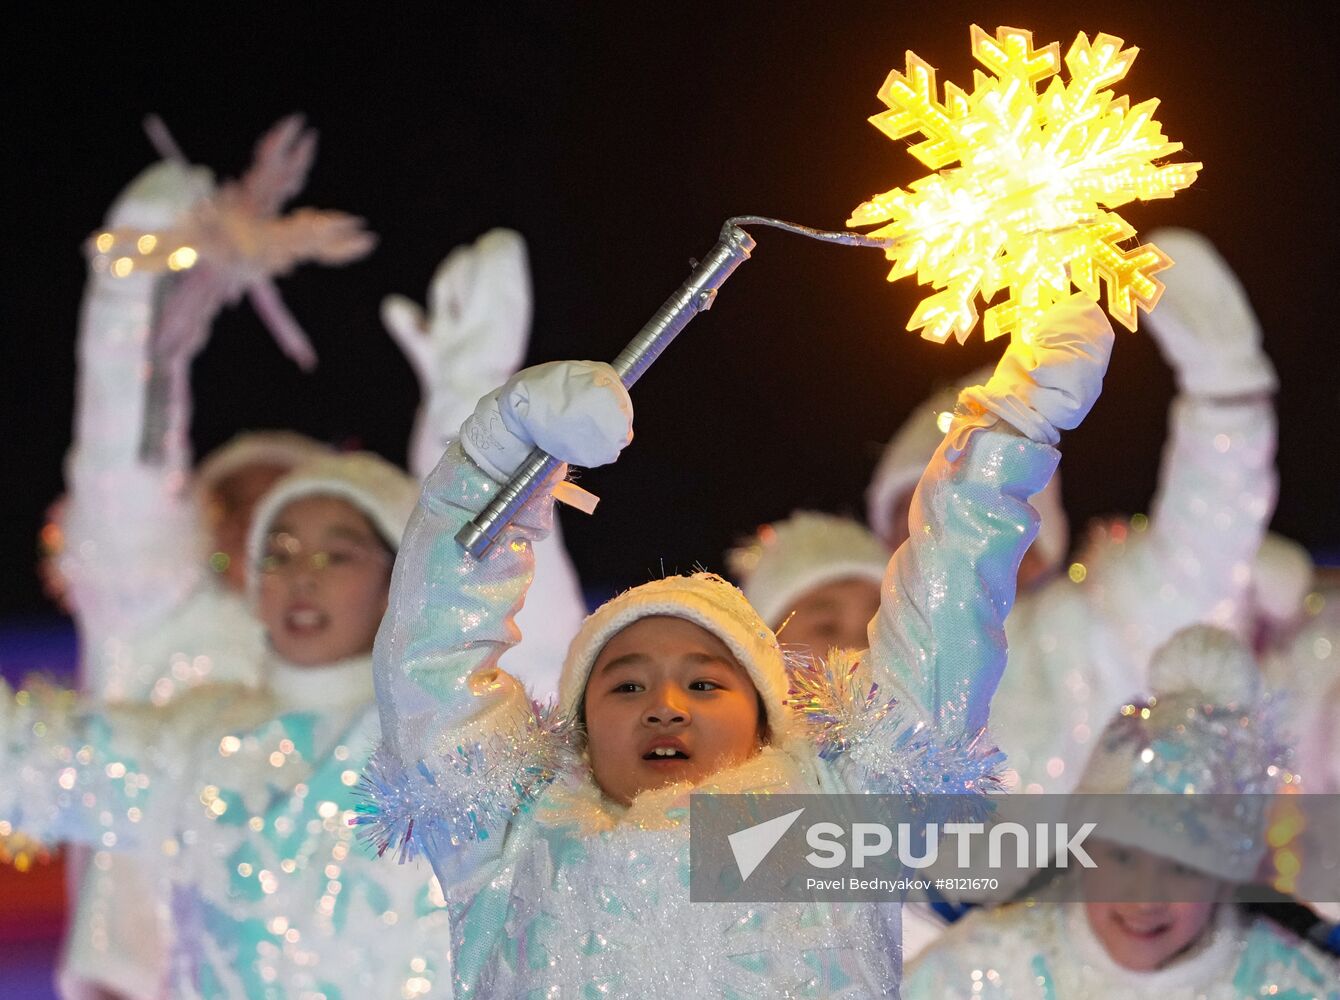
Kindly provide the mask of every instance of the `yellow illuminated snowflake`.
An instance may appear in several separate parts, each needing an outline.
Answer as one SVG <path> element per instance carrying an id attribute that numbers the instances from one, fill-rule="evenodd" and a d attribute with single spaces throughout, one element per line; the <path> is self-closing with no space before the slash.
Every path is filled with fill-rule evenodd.
<path id="1" fill-rule="evenodd" d="M 1072 284 L 1098 300 L 1100 278 L 1106 285 L 1106 305 L 1113 318 L 1134 331 L 1138 308 L 1152 309 L 1164 288 L 1154 275 L 1172 261 L 1152 244 L 1122 249 L 1136 231 L 1113 210 L 1131 201 L 1170 197 L 1193 182 L 1201 163 L 1157 164 L 1183 147 L 1167 140 L 1153 116 L 1159 101 L 1151 99 L 1131 108 L 1127 97 L 1115 97 L 1110 88 L 1125 76 L 1139 50 L 1110 35 L 1078 36 L 1064 58 L 1070 79 L 1063 83 L 1057 42 L 1035 50 L 1031 32 L 1001 26 L 993 37 L 974 24 L 971 30 L 973 55 L 990 73 L 976 70 L 971 94 L 948 82 L 939 101 L 934 68 L 908 51 L 906 73 L 891 72 L 878 95 L 890 109 L 870 121 L 895 141 L 918 132 L 926 136 L 909 151 L 935 173 L 872 198 L 854 211 L 849 226 L 882 226 L 869 235 L 899 239 L 885 254 L 893 264 L 889 281 L 911 274 L 937 290 L 920 302 L 907 326 L 940 343 L 952 335 L 962 342 L 978 322 L 977 295 L 986 302 L 1004 288 L 1009 297 L 986 310 L 983 331 L 988 340 L 1005 333 L 1028 340 L 1048 306 L 1070 294 Z"/>

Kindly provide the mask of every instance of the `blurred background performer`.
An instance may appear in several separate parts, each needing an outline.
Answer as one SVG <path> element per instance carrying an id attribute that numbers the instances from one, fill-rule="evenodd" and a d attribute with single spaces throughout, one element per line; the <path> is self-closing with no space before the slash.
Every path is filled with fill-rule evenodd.
<path id="1" fill-rule="evenodd" d="M 252 170 L 241 180 L 216 189 L 209 171 L 173 157 L 146 170 L 120 195 L 108 213 L 105 230 L 141 234 L 135 248 L 151 247 L 167 233 L 206 230 L 233 252 L 199 260 L 194 269 L 153 269 L 95 256 L 81 313 L 75 435 L 66 468 L 67 500 L 60 567 L 79 632 L 81 685 L 93 702 L 165 704 L 203 682 L 254 685 L 264 650 L 263 636 L 242 595 L 243 547 L 252 507 L 274 480 L 326 448 L 297 434 L 246 434 L 207 459 L 198 478 L 192 478 L 189 427 L 191 411 L 190 367 L 220 307 L 307 258 L 338 264 L 366 255 L 374 241 L 358 220 L 340 213 L 305 212 L 283 221 L 275 218 L 278 208 L 301 187 L 314 154 L 314 136 L 296 118 L 283 121 L 260 141 Z M 167 912 L 160 865 L 98 853 L 88 865 L 73 864 L 69 881 L 80 884 L 59 978 L 67 995 L 160 997 L 166 971 Z"/>
<path id="2" fill-rule="evenodd" d="M 1006 623 L 1011 663 L 992 703 L 991 729 L 1017 776 L 1018 791 L 1064 792 L 1073 788 L 1094 739 L 1111 713 L 1145 688 L 1144 668 L 1152 651 L 1178 629 L 1201 621 L 1229 626 L 1239 622 L 1247 599 L 1252 563 L 1273 510 L 1276 492 L 1273 367 L 1262 349 L 1258 323 L 1237 280 L 1207 240 L 1189 231 L 1164 229 L 1147 235 L 1178 263 L 1160 275 L 1166 291 L 1145 322 L 1176 375 L 1180 393 L 1172 403 L 1159 483 L 1149 516 L 1114 522 L 1092 539 L 1065 576 L 1057 573 L 1067 547 L 1059 495 L 1032 499 L 1044 516 L 1031 573 L 1025 559 L 1017 602 Z M 867 492 L 872 526 L 894 544 L 906 533 L 904 467 L 911 463 L 911 428 L 897 435 Z M 919 409 L 911 419 L 924 425 L 939 418 L 935 403 Z M 935 436 L 928 430 L 916 438 L 928 442 Z"/>

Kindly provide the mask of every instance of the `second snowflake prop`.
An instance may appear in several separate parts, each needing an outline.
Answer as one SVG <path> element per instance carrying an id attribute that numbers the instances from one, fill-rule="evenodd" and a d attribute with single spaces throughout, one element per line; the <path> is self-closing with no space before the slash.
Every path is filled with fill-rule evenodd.
<path id="1" fill-rule="evenodd" d="M 934 68 L 909 51 L 906 73 L 891 72 L 879 94 L 890 109 L 871 120 L 894 140 L 919 132 L 926 137 L 910 151 L 936 172 L 859 205 L 847 223 L 854 226 L 880 225 L 873 233 L 828 232 L 752 215 L 728 220 L 715 247 L 612 364 L 629 388 L 694 316 L 710 307 L 720 287 L 756 245 L 743 226 L 769 225 L 828 242 L 882 248 L 893 265 L 890 281 L 912 274 L 936 290 L 916 308 L 907 327 L 934 341 L 965 340 L 979 320 L 976 301 L 1008 288 L 1008 298 L 985 311 L 985 338 L 1008 334 L 1027 344 L 1042 315 L 1074 286 L 1097 301 L 1104 283 L 1108 312 L 1134 331 L 1138 308 L 1153 309 L 1163 289 L 1155 275 L 1173 262 L 1153 245 L 1120 247 L 1137 233 L 1114 209 L 1133 201 L 1169 197 L 1194 182 L 1200 163 L 1157 163 L 1183 148 L 1165 137 L 1154 118 L 1156 99 L 1134 106 L 1110 90 L 1129 70 L 1138 50 L 1111 35 L 1078 36 L 1064 58 L 1071 80 L 1062 83 L 1058 42 L 1035 50 L 1031 32 L 1002 26 L 993 37 L 974 24 L 971 29 L 973 55 L 994 75 L 976 71 L 972 93 L 947 83 L 943 102 L 937 98 Z M 483 557 L 512 518 L 561 463 L 537 448 L 479 516 L 456 535 L 458 542 L 476 557 Z"/>

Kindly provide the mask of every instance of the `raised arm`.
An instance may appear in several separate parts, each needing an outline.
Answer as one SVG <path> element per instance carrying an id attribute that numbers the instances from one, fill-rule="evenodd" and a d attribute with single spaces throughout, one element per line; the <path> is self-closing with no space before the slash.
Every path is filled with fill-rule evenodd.
<path id="1" fill-rule="evenodd" d="M 1026 500 L 1044 486 L 1057 465 L 1059 431 L 1077 426 L 1097 398 L 1112 345 L 1112 330 L 1104 314 L 1088 300 L 1076 297 L 1055 307 L 1032 345 L 1011 344 L 987 384 L 962 392 L 955 422 L 918 483 L 909 515 L 910 537 L 894 554 L 885 578 L 880 610 L 870 627 L 870 669 L 912 697 L 944 744 L 972 738 L 986 724 L 990 700 L 1006 664 L 1003 622 L 1014 600 L 1018 564 L 1037 531 L 1038 517 Z"/>
<path id="2" fill-rule="evenodd" d="M 1249 570 L 1274 507 L 1278 481 L 1274 465 L 1276 430 L 1273 396 L 1276 382 L 1272 365 L 1262 349 L 1260 328 L 1245 294 L 1229 267 L 1202 236 L 1185 230 L 1160 230 L 1150 236 L 1178 262 L 1165 276 L 1165 292 L 1146 322 L 1176 377 L 1179 389 L 1169 415 L 1169 432 L 1146 532 L 1129 535 L 1125 552 L 1114 558 L 1095 560 L 1095 584 L 1101 587 L 1105 612 L 1121 621 L 1125 633 L 1144 648 L 1145 656 L 1178 629 L 1203 620 L 1229 626 L 1238 612 L 1247 588 Z"/>
<path id="3" fill-rule="evenodd" d="M 421 399 L 409 447 L 409 470 L 421 482 L 431 473 L 481 396 L 503 383 L 516 371 L 525 354 L 532 313 L 531 291 L 525 243 L 519 233 L 494 228 L 473 243 L 456 247 L 438 266 L 428 292 L 428 312 L 403 295 L 388 295 L 382 302 L 382 321 L 405 355 L 420 383 Z"/>
<path id="4" fill-rule="evenodd" d="M 161 363 L 154 335 L 162 303 L 178 279 L 169 271 L 117 273 L 105 264 L 90 271 L 80 318 L 74 443 L 67 458 L 66 477 L 69 501 L 64 528 L 67 538 L 62 564 L 85 643 L 88 688 L 99 695 L 124 696 L 122 680 L 112 676 L 104 644 L 131 635 L 180 603 L 201 578 L 205 564 L 196 509 L 190 498 L 189 383 L 186 365 Z M 144 171 L 118 198 L 107 215 L 106 227 L 153 232 L 175 227 L 213 189 L 207 171 L 164 161 Z"/>
<path id="5" fill-rule="evenodd" d="M 513 375 L 525 353 L 532 313 L 532 298 L 525 243 L 519 233 L 505 229 L 493 229 L 468 246 L 457 246 L 437 268 L 428 293 L 428 312 L 400 294 L 388 296 L 382 303 L 382 320 L 417 374 L 422 396 L 409 447 L 409 468 L 420 481 L 428 476 L 480 397 Z M 541 698 L 557 689 L 557 673 L 567 643 L 586 614 L 578 579 L 561 538 L 557 518 L 552 518 L 550 533 L 537 542 L 537 562 L 527 604 L 516 620 L 528 642 L 508 652 L 505 667 Z"/>
<path id="6" fill-rule="evenodd" d="M 549 488 L 542 489 L 486 556 L 476 561 L 455 542 L 456 532 L 481 510 L 536 444 L 558 457 L 589 467 L 609 463 L 631 438 L 631 403 L 613 370 L 600 363 L 562 361 L 525 370 L 480 402 L 432 475 L 406 531 L 392 579 L 390 602 L 374 647 L 374 667 L 384 742 L 371 772 L 376 830 L 381 846 L 429 853 L 436 864 L 454 843 L 480 838 L 507 819 L 545 770 L 546 733 L 521 685 L 497 665 L 502 653 L 521 638 L 514 620 L 529 587 L 534 565 L 533 545 L 547 533 L 553 511 Z"/>

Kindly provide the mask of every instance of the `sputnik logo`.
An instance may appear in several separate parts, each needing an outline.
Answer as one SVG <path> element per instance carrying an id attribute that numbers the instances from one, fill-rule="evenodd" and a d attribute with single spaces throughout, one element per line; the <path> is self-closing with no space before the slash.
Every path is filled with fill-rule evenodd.
<path id="1" fill-rule="evenodd" d="M 742 881 L 746 881 L 805 810 L 801 808 L 792 812 L 730 834 L 728 838 Z"/>

